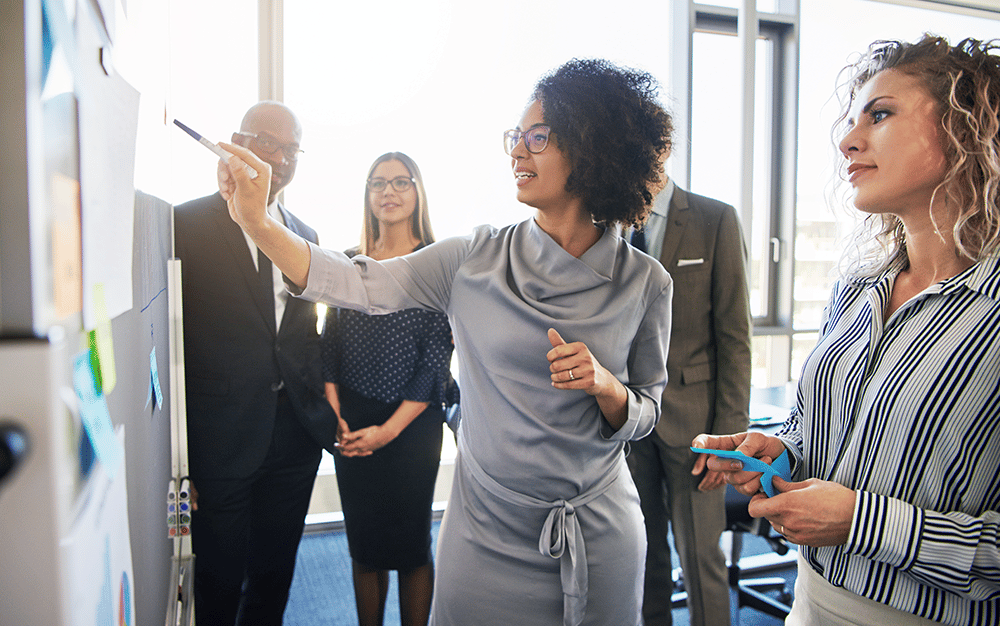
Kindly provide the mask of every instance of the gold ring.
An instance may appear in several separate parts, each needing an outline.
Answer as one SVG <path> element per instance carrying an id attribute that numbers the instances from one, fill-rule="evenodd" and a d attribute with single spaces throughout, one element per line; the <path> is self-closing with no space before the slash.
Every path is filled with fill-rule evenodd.
<path id="1" fill-rule="evenodd" d="M 575 380 L 575 375 L 574 377 L 573 369 L 570 369 L 569 372 L 570 381 Z"/>
<path id="2" fill-rule="evenodd" d="M 780 534 L 783 535 L 785 534 L 785 530 L 783 525 L 781 525 L 780 528 Z"/>

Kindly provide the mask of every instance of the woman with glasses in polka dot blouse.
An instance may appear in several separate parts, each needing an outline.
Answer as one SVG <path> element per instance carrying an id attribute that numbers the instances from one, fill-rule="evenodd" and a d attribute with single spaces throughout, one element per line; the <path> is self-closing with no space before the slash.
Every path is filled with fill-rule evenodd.
<path id="1" fill-rule="evenodd" d="M 443 404 L 454 404 L 458 388 L 450 384 L 449 367 L 453 348 L 452 335 L 446 314 L 423 309 L 408 309 L 385 315 L 367 315 L 349 309 L 329 309 L 322 341 L 326 395 L 339 417 L 336 469 L 351 558 L 359 626 L 382 624 L 390 570 L 398 570 L 399 602 L 403 624 L 426 625 L 432 596 L 434 572 L 431 550 L 431 507 L 442 445 Z M 379 260 L 405 255 L 434 241 L 421 174 L 412 159 L 401 152 L 382 154 L 372 165 L 366 182 L 363 235 L 360 246 L 347 251 L 348 257 L 360 254 Z"/>

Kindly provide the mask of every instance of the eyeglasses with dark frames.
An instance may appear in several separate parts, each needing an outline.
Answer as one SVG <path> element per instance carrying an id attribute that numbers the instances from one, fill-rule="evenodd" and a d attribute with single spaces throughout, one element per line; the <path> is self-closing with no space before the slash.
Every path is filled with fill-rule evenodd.
<path id="1" fill-rule="evenodd" d="M 298 159 L 300 153 L 304 153 L 297 144 L 284 144 L 278 141 L 273 137 L 265 133 L 258 133 L 237 132 L 238 135 L 250 138 L 252 143 L 262 152 L 272 155 L 280 150 L 287 161 L 292 162 Z"/>
<path id="2" fill-rule="evenodd" d="M 529 153 L 536 154 L 542 152 L 547 146 L 551 130 L 549 126 L 540 125 L 533 127 L 526 131 L 522 131 L 515 129 L 506 130 L 504 133 L 504 149 L 507 154 L 511 155 L 523 136 L 526 148 Z"/>
<path id="3" fill-rule="evenodd" d="M 410 177 L 401 176 L 388 180 L 381 178 L 371 178 L 366 181 L 366 185 L 369 190 L 375 192 L 383 192 L 390 184 L 396 192 L 404 192 L 410 189 L 414 184 L 414 179 Z"/>

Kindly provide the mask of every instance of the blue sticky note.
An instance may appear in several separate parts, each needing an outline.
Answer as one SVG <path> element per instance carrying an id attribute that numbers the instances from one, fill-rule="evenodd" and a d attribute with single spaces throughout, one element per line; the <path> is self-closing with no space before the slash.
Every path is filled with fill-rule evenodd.
<path id="1" fill-rule="evenodd" d="M 113 479 L 124 453 L 122 446 L 115 434 L 104 394 L 98 394 L 89 352 L 84 352 L 74 357 L 73 368 L 73 384 L 80 406 L 81 419 L 97 455 L 109 479 Z"/>
<path id="2" fill-rule="evenodd" d="M 761 472 L 761 485 L 766 495 L 772 498 L 776 493 L 772 483 L 772 477 L 776 475 L 786 481 L 791 481 L 790 464 L 787 450 L 783 451 L 781 455 L 770 465 L 759 459 L 748 456 L 741 452 L 726 450 L 706 449 L 691 447 L 691 450 L 698 453 L 713 454 L 720 457 L 734 459 L 742 462 L 744 471 Z"/>

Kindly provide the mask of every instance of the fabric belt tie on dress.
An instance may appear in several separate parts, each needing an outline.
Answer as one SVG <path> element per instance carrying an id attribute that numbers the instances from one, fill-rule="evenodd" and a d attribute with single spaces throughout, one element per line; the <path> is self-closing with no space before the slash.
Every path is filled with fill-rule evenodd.
<path id="1" fill-rule="evenodd" d="M 550 509 L 541 531 L 539 542 L 539 553 L 559 560 L 561 583 L 564 599 L 563 626 L 578 626 L 582 623 L 586 610 L 588 587 L 588 572 L 584 539 L 576 512 L 577 508 L 584 506 L 606 492 L 619 476 L 621 457 L 616 457 L 617 462 L 589 489 L 569 500 L 546 501 L 514 491 L 502 485 L 489 476 L 470 453 L 462 429 L 459 429 L 459 448 L 462 455 L 462 462 L 469 467 L 471 474 L 480 485 L 495 496 L 511 504 L 527 508 Z"/>

